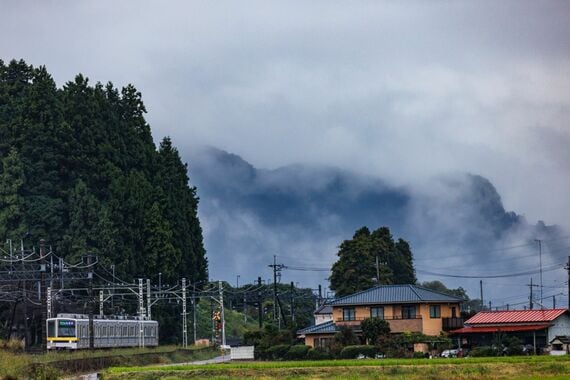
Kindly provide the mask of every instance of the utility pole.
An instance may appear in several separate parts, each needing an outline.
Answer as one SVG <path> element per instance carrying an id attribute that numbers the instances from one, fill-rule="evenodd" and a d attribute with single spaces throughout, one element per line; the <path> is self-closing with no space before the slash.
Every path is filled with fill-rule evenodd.
<path id="1" fill-rule="evenodd" d="M 379 256 L 380 255 L 376 254 L 376 275 L 377 273 L 376 279 L 376 283 L 378 284 L 380 283 L 380 279 L 379 264 Z"/>
<path id="2" fill-rule="evenodd" d="M 47 305 L 47 319 L 52 318 L 52 289 L 53 288 L 49 287 L 47 289 L 47 295 L 46 299 Z"/>
<path id="3" fill-rule="evenodd" d="M 88 272 L 89 286 L 89 291 L 88 289 L 89 297 L 89 328 L 88 326 L 89 332 L 89 349 L 92 350 L 94 349 L 94 334 L 93 311 L 93 271 Z M 91 261 L 92 257 L 89 253 L 87 256 L 87 261 L 89 268 L 91 265 Z"/>
<path id="4" fill-rule="evenodd" d="M 530 295 L 529 300 L 530 300 L 529 307 L 530 310 L 533 310 L 534 306 L 533 307 L 534 301 L 533 288 L 536 287 L 540 286 L 539 285 L 533 284 L 533 280 L 531 277 L 530 282 L 531 283 L 526 285 L 529 286 L 530 291 Z"/>
<path id="5" fill-rule="evenodd" d="M 196 291 L 195 282 L 193 282 L 193 295 L 192 299 L 193 307 L 193 343 L 195 346 L 197 338 L 197 333 L 196 328 L 197 330 L 196 313 L 196 305 L 197 307 L 196 300 L 196 295 L 195 297 Z"/>
<path id="6" fill-rule="evenodd" d="M 104 313 L 103 307 L 104 299 L 104 295 L 103 290 L 100 290 L 99 293 L 99 317 L 102 318 Z"/>
<path id="7" fill-rule="evenodd" d="M 483 292 L 483 282 L 484 281 L 480 280 L 480 292 L 481 306 L 481 310 L 482 312 L 484 307 Z"/>
<path id="8" fill-rule="evenodd" d="M 244 324 L 248 323 L 247 322 L 247 301 L 246 294 L 244 291 L 243 300 L 243 308 L 244 320 Z"/>
<path id="9" fill-rule="evenodd" d="M 539 255 L 540 275 L 540 301 L 541 309 L 543 308 L 542 303 L 543 305 L 543 290 L 542 271 L 542 258 L 541 260 L 542 254 L 541 241 L 540 239 L 536 239 L 534 240 L 538 242 L 539 251 Z"/>
<path id="10" fill-rule="evenodd" d="M 115 273 L 115 265 L 113 264 L 111 265 L 113 280 L 111 294 L 112 294 L 111 299 L 111 314 L 116 314 L 115 311 L 114 306 L 114 302 L 115 284 L 116 280 Z"/>
<path id="11" fill-rule="evenodd" d="M 40 241 L 40 254 L 41 262 L 40 260 L 41 272 L 41 311 L 41 347 L 43 352 L 47 351 L 47 333 L 46 329 L 47 321 L 47 302 L 46 286 L 47 288 L 46 279 L 46 269 L 47 263 L 44 258 L 45 252 L 45 242 L 42 238 Z"/>
<path id="12" fill-rule="evenodd" d="M 182 278 L 182 315 L 183 319 L 182 332 L 182 344 L 185 349 L 187 346 L 187 324 L 186 293 L 186 278 Z"/>
<path id="13" fill-rule="evenodd" d="M 553 309 L 556 309 L 556 302 L 555 295 L 552 296 L 553 305 Z"/>
<path id="14" fill-rule="evenodd" d="M 213 317 L 214 313 L 214 308 L 212 299 L 214 298 L 212 297 L 210 297 L 210 306 L 211 326 L 211 341 L 214 346 L 216 342 L 216 333 L 215 322 Z"/>
<path id="15" fill-rule="evenodd" d="M 273 264 L 268 266 L 273 268 L 273 318 L 274 322 L 277 317 L 278 310 L 277 309 L 278 305 L 277 282 L 277 273 L 281 271 L 284 267 L 284 265 L 282 264 L 277 264 L 276 261 L 276 255 L 274 255 L 274 259 Z M 280 312 L 279 314 L 279 326 L 281 321 L 280 318 Z M 281 312 L 281 310 L 278 311 Z"/>
<path id="16" fill-rule="evenodd" d="M 261 277 L 258 277 L 258 290 L 257 294 L 258 310 L 258 320 L 259 328 L 262 328 L 263 322 L 263 309 L 262 311 L 263 305 L 261 297 L 261 290 L 260 292 L 261 284 Z"/>
<path id="17" fill-rule="evenodd" d="M 318 286 L 318 299 L 316 308 L 320 307 L 322 302 L 322 287 L 320 283 Z"/>
<path id="18" fill-rule="evenodd" d="M 225 326 L 225 318 L 224 309 L 223 296 L 223 292 L 222 281 L 220 280 L 218 281 L 219 287 L 219 301 L 221 310 L 222 328 L 222 347 L 224 350 L 226 345 Z"/>
<path id="19" fill-rule="evenodd" d="M 144 347 L 143 322 L 144 314 L 144 305 L 143 284 L 143 279 L 139 277 L 138 281 L 139 291 L 139 347 Z"/>
<path id="20" fill-rule="evenodd" d="M 146 280 L 147 290 L 147 316 L 148 320 L 151 320 L 151 286 L 150 279 L 148 279 Z"/>
<path id="21" fill-rule="evenodd" d="M 293 324 L 295 320 L 294 309 L 294 294 L 295 290 L 294 287 L 294 283 L 295 282 L 291 281 L 290 286 L 291 293 L 290 298 L 290 307 L 291 321 Z"/>
<path id="22" fill-rule="evenodd" d="M 568 309 L 570 309 L 570 256 L 568 256 L 568 262 L 564 268 L 568 273 Z"/>

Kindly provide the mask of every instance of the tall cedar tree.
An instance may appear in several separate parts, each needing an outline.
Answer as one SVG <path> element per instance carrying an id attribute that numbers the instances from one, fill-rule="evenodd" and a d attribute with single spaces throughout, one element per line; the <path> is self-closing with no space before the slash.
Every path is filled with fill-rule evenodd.
<path id="1" fill-rule="evenodd" d="M 338 253 L 339 259 L 333 265 L 330 279 L 331 287 L 335 292 L 337 296 L 343 296 L 367 289 L 377 284 L 414 284 L 416 280 L 412 253 L 408 244 L 405 240 L 401 239 L 395 244 L 390 231 L 387 227 L 382 227 L 371 233 L 367 227 L 357 230 L 351 240 L 345 240 L 341 245 Z M 380 279 L 377 281 L 376 257 L 378 257 Z"/>
<path id="2" fill-rule="evenodd" d="M 198 200 L 195 188 L 189 187 L 187 171 L 170 139 L 166 138 L 157 150 L 152 138 L 151 130 L 144 117 L 146 110 L 140 93 L 131 84 L 119 90 L 110 83 L 90 85 L 86 77 L 79 75 L 59 89 L 44 67 L 35 68 L 21 60 L 6 64 L 0 60 L 0 182 L 0 225 L 0 238 L 23 239 L 35 243 L 40 239 L 46 239 L 56 252 L 71 261 L 78 260 L 87 253 L 96 254 L 107 271 L 114 263 L 117 276 L 128 281 L 141 276 L 156 281 L 160 271 L 165 283 L 173 284 L 184 276 L 194 281 L 207 280 L 207 263 L 200 224 L 197 216 Z"/>
<path id="3" fill-rule="evenodd" d="M 23 166 L 18 153 L 15 149 L 11 149 L 8 154 L 2 161 L 0 176 L 0 238 L 2 242 L 8 239 L 15 239 L 24 235 L 26 231 L 26 227 L 24 223 L 24 216 L 22 208 L 23 199 L 21 194 L 21 190 L 24 183 L 24 175 Z"/>

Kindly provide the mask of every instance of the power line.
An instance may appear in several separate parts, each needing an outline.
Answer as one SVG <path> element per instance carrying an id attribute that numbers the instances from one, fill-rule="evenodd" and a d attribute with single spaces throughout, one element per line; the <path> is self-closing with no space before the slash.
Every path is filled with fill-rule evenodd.
<path id="1" fill-rule="evenodd" d="M 419 273 L 437 276 L 455 278 L 471 278 L 475 279 L 486 278 L 502 278 L 515 277 L 525 275 L 535 274 L 540 272 L 540 270 L 535 270 L 515 273 L 511 273 L 490 275 L 485 275 L 481 274 L 475 275 L 461 275 L 445 273 L 440 273 L 416 269 L 416 272 Z M 552 271 L 560 268 L 563 263 L 548 267 L 548 269 L 543 269 L 543 272 Z"/>

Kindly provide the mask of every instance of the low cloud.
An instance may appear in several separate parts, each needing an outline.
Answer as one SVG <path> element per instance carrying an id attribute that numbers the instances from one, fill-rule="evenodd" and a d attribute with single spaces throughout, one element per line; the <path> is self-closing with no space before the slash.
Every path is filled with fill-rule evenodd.
<path id="1" fill-rule="evenodd" d="M 479 280 L 484 279 L 485 299 L 491 299 L 498 308 L 509 304 L 522 307 L 528 297 L 526 284 L 533 278 L 535 283 L 539 282 L 539 259 L 537 238 L 542 240 L 542 261 L 544 272 L 545 297 L 558 296 L 558 305 L 565 303 L 563 263 L 570 247 L 568 236 L 561 227 L 529 223 L 524 216 L 505 210 L 500 195 L 490 181 L 480 176 L 457 172 L 401 187 L 395 187 L 383 180 L 331 167 L 294 165 L 273 170 L 257 169 L 242 158 L 213 148 L 193 152 L 196 158 L 187 157 L 194 165 L 190 172 L 201 198 L 200 213 L 213 276 L 226 276 L 230 273 L 240 274 L 241 279 L 272 275 L 268 267 L 276 254 L 278 262 L 302 270 L 285 270 L 283 281 L 298 281 L 304 286 L 326 285 L 329 272 L 313 269 L 329 268 L 337 259 L 338 247 L 343 240 L 351 238 L 355 230 L 365 225 L 372 229 L 388 225 L 395 238 L 403 238 L 411 243 L 419 281 L 440 280 L 452 287 L 464 287 L 473 298 L 479 297 Z M 523 276 L 509 277 L 518 273 L 527 273 Z"/>

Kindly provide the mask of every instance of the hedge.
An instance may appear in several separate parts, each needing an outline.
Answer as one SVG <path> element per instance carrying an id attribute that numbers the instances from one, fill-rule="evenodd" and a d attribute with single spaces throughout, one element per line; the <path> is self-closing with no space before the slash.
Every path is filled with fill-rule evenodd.
<path id="1" fill-rule="evenodd" d="M 497 356 L 497 352 L 493 347 L 485 346 L 479 346 L 481 347 L 476 347 L 469 352 L 469 355 L 475 357 L 488 357 Z"/>
<path id="2" fill-rule="evenodd" d="M 269 347 L 266 351 L 268 360 L 270 358 L 274 360 L 282 360 L 290 349 L 290 345 L 283 344 L 281 345 L 277 345 Z"/>
<path id="3" fill-rule="evenodd" d="M 340 352 L 340 357 L 344 359 L 356 359 L 359 355 L 363 355 L 369 358 L 374 358 L 376 354 L 376 349 L 374 346 L 366 345 L 354 345 L 352 346 L 348 346 L 342 349 L 341 354 Z"/>
<path id="4" fill-rule="evenodd" d="M 308 351 L 309 351 L 310 347 L 305 345 L 295 345 L 290 347 L 289 351 L 285 354 L 285 359 L 290 360 L 298 360 L 305 359 L 306 356 Z"/>
<path id="5" fill-rule="evenodd" d="M 327 360 L 332 358 L 332 355 L 321 349 L 316 348 L 312 348 L 307 352 L 306 357 L 306 359 L 311 360 Z"/>

